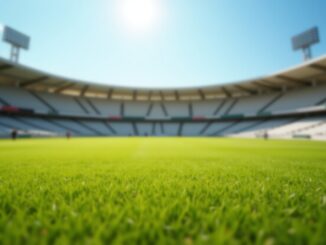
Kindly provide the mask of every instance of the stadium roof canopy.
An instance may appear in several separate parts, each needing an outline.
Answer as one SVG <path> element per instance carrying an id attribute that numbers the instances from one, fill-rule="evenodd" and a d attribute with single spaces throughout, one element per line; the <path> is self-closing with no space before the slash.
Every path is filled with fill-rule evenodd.
<path id="1" fill-rule="evenodd" d="M 254 95 L 265 94 L 273 92 L 279 92 L 293 89 L 303 87 L 317 86 L 321 84 L 326 84 L 326 56 L 315 59 L 298 66 L 270 75 L 253 79 L 231 83 L 208 86 L 181 88 L 137 88 L 107 85 L 67 78 L 51 74 L 18 64 L 13 63 L 0 57 L 0 85 L 16 86 L 36 91 L 43 91 L 51 93 L 80 96 L 104 98 L 122 100 L 197 100 L 247 96 Z"/>

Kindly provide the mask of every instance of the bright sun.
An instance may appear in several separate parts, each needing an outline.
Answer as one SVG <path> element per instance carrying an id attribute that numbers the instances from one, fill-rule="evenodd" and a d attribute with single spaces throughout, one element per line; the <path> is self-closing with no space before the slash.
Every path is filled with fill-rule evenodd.
<path id="1" fill-rule="evenodd" d="M 154 29 L 159 23 L 161 19 L 162 15 L 162 11 L 161 0 L 116 0 L 117 11 L 117 15 L 119 20 L 129 32 L 141 33 L 150 31 Z"/>

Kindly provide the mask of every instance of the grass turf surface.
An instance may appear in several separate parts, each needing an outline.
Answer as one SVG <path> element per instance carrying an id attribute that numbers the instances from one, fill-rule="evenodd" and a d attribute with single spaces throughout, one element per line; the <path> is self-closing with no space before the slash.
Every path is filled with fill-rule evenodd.
<path id="1" fill-rule="evenodd" d="M 67 243 L 88 244 L 111 243 L 168 244 L 326 244 L 325 236 L 326 224 L 326 144 L 321 142 L 295 141 L 273 141 L 226 139 L 182 139 L 176 138 L 94 139 L 73 139 L 69 141 L 61 139 L 42 140 L 0 141 L 0 244 L 63 244 Z"/>

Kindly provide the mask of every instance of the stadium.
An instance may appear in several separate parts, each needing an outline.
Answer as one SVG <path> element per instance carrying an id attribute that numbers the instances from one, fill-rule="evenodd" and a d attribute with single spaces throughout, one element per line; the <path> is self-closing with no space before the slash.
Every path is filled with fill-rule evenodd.
<path id="1" fill-rule="evenodd" d="M 77 136 L 172 136 L 211 137 L 217 136 L 230 137 L 243 137 L 250 138 L 261 137 L 267 131 L 270 137 L 283 139 L 304 138 L 326 140 L 326 57 L 322 57 L 299 66 L 268 76 L 250 80 L 207 87 L 176 89 L 143 89 L 97 85 L 93 83 L 73 80 L 39 71 L 9 62 L 3 59 L 0 60 L 0 75 L 1 89 L 0 93 L 1 113 L 1 134 L 8 137 L 12 128 L 17 128 L 24 136 L 57 136 L 64 135 L 68 130 Z"/>
<path id="2" fill-rule="evenodd" d="M 319 29 L 315 27 L 292 37 L 293 50 L 303 50 L 304 61 L 267 75 L 206 85 L 162 86 L 117 85 L 106 81 L 99 83 L 52 72 L 20 61 L 19 51 L 30 48 L 30 37 L 6 25 L 3 29 L 3 41 L 11 46 L 10 59 L 0 56 L 0 244 L 249 244 L 326 244 L 326 70 L 326 56 L 319 52 L 317 57 L 312 57 L 311 46 L 320 42 Z M 133 3 L 126 13 L 132 21 L 132 28 L 149 28 L 140 16 L 130 16 L 139 6 Z M 146 6 L 151 0 L 137 0 L 138 4 Z M 90 64 L 96 70 L 99 64 L 95 62 Z"/>

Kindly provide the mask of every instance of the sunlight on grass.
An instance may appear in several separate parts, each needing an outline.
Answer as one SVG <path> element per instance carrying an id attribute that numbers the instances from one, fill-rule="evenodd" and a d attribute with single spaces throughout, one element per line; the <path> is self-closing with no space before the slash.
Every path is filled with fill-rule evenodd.
<path id="1" fill-rule="evenodd" d="M 71 243 L 86 244 L 108 243 L 119 244 L 143 243 L 152 244 L 230 244 L 245 243 L 268 244 L 325 244 L 326 216 L 326 144 L 321 142 L 295 141 L 276 141 L 221 139 L 179 139 L 175 138 L 101 139 L 43 140 L 0 141 L 0 244 L 32 244 L 49 243 L 66 244 Z"/>

